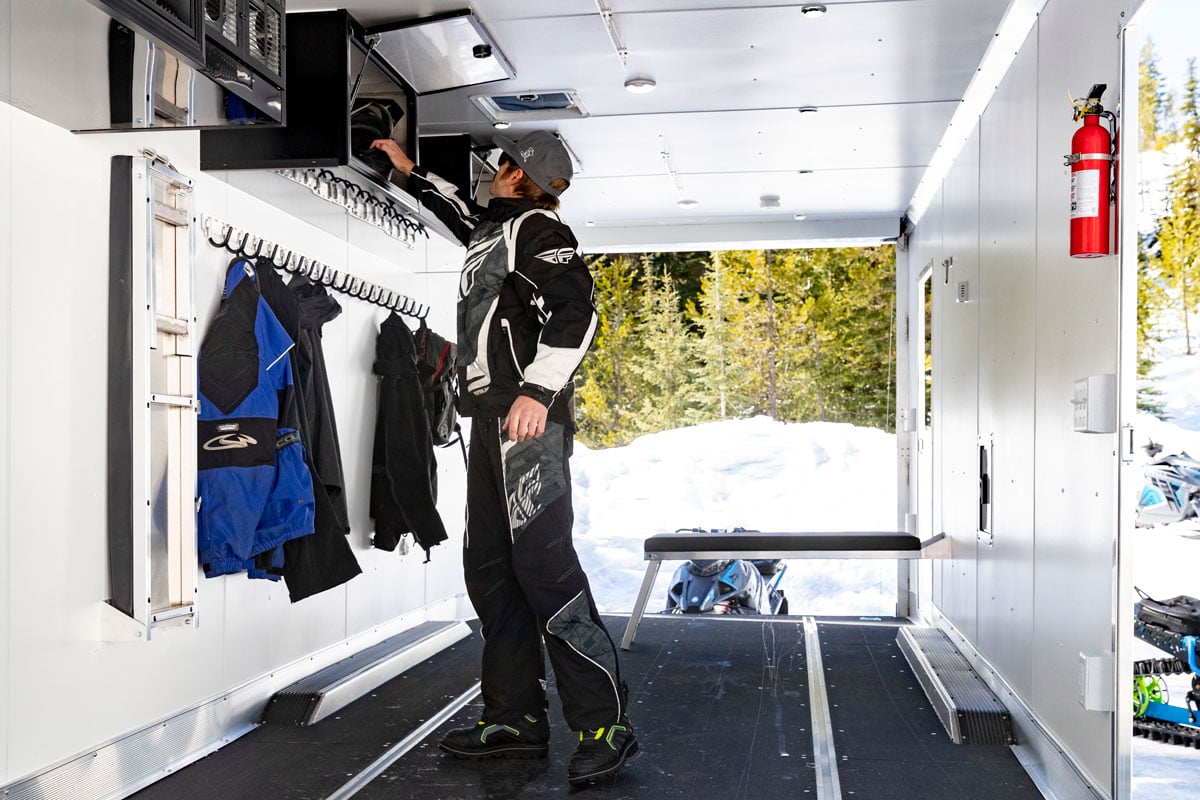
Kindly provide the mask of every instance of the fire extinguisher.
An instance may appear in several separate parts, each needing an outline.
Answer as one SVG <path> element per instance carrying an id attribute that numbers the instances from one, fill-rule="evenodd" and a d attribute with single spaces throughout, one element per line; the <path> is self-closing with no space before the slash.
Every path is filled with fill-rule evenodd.
<path id="1" fill-rule="evenodd" d="M 1070 256 L 1080 258 L 1092 258 L 1111 254 L 1110 235 L 1110 205 L 1112 201 L 1110 167 L 1113 161 L 1112 134 L 1101 122 L 1102 117 L 1115 123 L 1113 113 L 1104 110 L 1100 100 L 1106 88 L 1106 84 L 1095 84 L 1087 98 L 1081 101 L 1073 101 L 1075 122 L 1083 118 L 1083 124 L 1073 135 L 1071 152 L 1064 162 L 1071 167 L 1070 212 Z"/>

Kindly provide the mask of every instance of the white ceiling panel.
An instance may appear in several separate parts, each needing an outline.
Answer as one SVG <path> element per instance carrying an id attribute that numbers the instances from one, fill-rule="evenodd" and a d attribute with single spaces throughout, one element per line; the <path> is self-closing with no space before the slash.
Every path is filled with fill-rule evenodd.
<path id="1" fill-rule="evenodd" d="M 461 0 L 347 0 L 346 6 L 361 23 L 373 25 L 471 8 L 517 71 L 512 80 L 421 96 L 417 114 L 423 133 L 468 132 L 478 144 L 489 143 L 494 132 L 489 120 L 468 100 L 473 93 L 503 94 L 568 89 L 577 91 L 589 115 L 582 119 L 516 123 L 505 135 L 516 137 L 538 127 L 557 131 L 566 139 L 583 168 L 564 200 L 564 216 L 576 223 L 685 231 L 728 223 L 728 230 L 752 230 L 756 220 L 774 230 L 801 210 L 815 220 L 900 218 L 997 29 L 1010 0 L 844 0 L 825 3 L 829 12 L 819 17 L 802 15 L 799 2 L 755 2 L 751 0 Z M 651 94 L 632 95 L 622 87 L 627 77 L 651 77 L 658 85 Z M 611 10 L 616 39 L 628 51 L 623 62 L 600 12 L 601 5 Z M 329 7 L 318 0 L 289 0 L 289 11 Z M 762 194 L 780 195 L 781 209 L 758 208 Z M 681 192 L 701 204 L 688 212 L 675 206 Z M 800 106 L 818 106 L 817 113 L 799 114 Z"/>

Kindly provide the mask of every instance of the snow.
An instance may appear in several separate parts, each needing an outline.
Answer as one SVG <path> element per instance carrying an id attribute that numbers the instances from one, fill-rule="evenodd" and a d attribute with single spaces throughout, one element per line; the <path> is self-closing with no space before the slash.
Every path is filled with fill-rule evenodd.
<path id="1" fill-rule="evenodd" d="M 684 528 L 831 531 L 896 529 L 896 437 L 880 430 L 833 423 L 789 424 L 759 417 L 704 424 L 641 437 L 626 447 L 591 450 L 578 443 L 572 461 L 575 508 L 574 543 L 590 579 L 597 606 L 603 611 L 630 611 L 646 568 L 641 548 L 647 535 Z M 887 616 L 895 615 L 896 562 L 870 559 L 830 560 L 790 560 L 781 584 L 792 608 L 807 614 Z M 659 573 L 647 611 L 661 609 L 677 562 L 667 562 Z"/>

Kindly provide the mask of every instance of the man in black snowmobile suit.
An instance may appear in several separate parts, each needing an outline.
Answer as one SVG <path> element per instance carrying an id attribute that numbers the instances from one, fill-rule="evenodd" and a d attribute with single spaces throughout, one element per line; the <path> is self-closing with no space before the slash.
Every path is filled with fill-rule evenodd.
<path id="1" fill-rule="evenodd" d="M 573 168 L 565 147 L 552 133 L 538 131 L 515 141 L 496 136 L 495 142 L 503 152 L 486 209 L 459 195 L 455 186 L 415 165 L 391 139 L 373 142 L 408 179 L 408 190 L 468 247 L 457 300 L 461 412 L 472 419 L 467 482 L 467 513 L 464 558 L 466 585 L 485 637 L 482 670 L 483 716 L 475 727 L 449 732 L 439 744 L 446 753 L 469 758 L 547 756 L 549 735 L 542 642 L 548 651 L 567 723 L 580 739 L 567 774 L 573 784 L 586 783 L 618 769 L 638 748 L 627 714 L 627 689 L 620 679 L 616 649 L 601 620 L 572 542 L 573 516 L 569 462 L 575 428 L 573 378 L 595 334 L 594 284 L 571 230 L 557 217 L 558 196 L 568 187 Z"/>

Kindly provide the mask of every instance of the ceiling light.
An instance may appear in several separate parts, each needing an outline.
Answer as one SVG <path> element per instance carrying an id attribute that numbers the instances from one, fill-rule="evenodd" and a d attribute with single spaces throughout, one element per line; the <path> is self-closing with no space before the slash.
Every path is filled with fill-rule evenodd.
<path id="1" fill-rule="evenodd" d="M 806 219 L 807 215 L 800 213 L 796 213 L 798 214 L 794 214 L 794 219 L 797 221 L 802 221 Z"/>
<path id="2" fill-rule="evenodd" d="M 628 79 L 623 86 L 630 92 L 636 94 L 645 94 L 653 91 L 656 87 L 656 82 L 650 78 L 638 77 Z"/>
<path id="3" fill-rule="evenodd" d="M 682 199 L 677 202 L 678 207 L 687 209 L 692 208 L 698 205 L 698 201 L 691 199 Z"/>
<path id="4" fill-rule="evenodd" d="M 815 113 L 818 109 L 814 106 L 804 106 L 798 108 L 799 113 Z"/>
<path id="5" fill-rule="evenodd" d="M 505 130 L 511 127 L 511 123 L 506 121 L 498 121 L 493 124 L 494 129 L 501 130 Z"/>
<path id="6" fill-rule="evenodd" d="M 780 199 L 778 195 L 764 195 L 760 197 L 760 208 L 778 208 L 780 205 Z"/>
<path id="7" fill-rule="evenodd" d="M 588 227 L 595 227 L 596 223 L 594 220 L 589 220 L 584 223 Z"/>
<path id="8" fill-rule="evenodd" d="M 815 17 L 819 17 L 825 14 L 827 10 L 826 6 L 821 4 L 808 4 L 801 7 L 801 13 L 807 16 Z"/>

